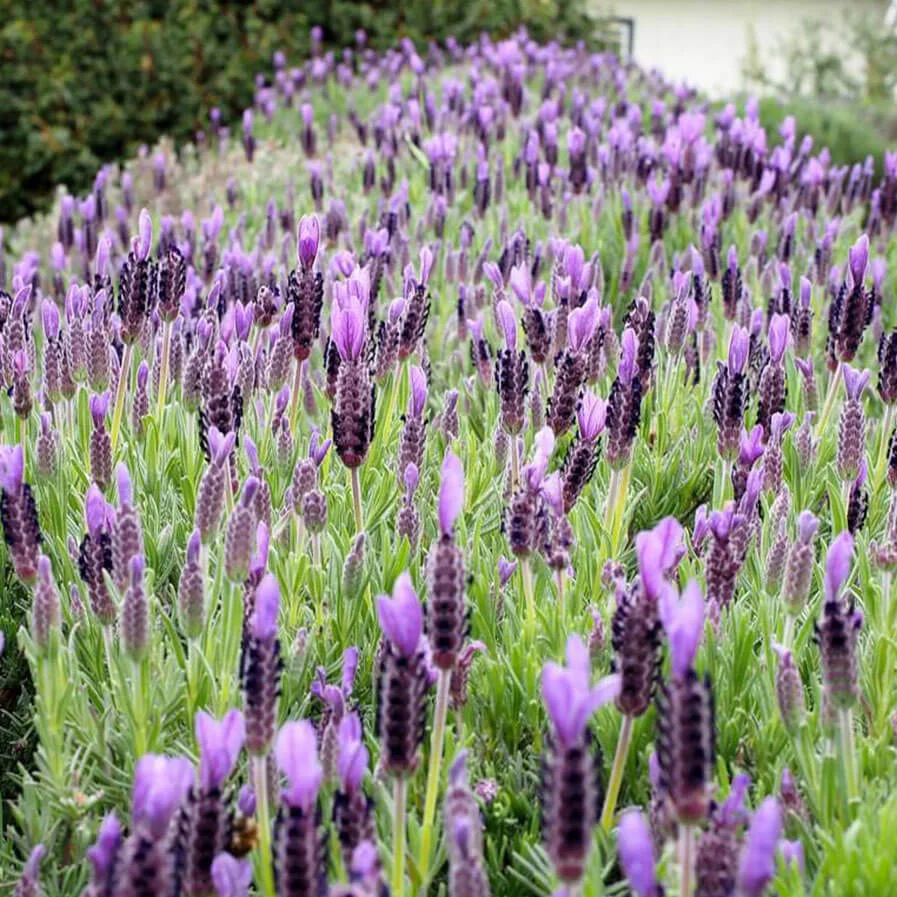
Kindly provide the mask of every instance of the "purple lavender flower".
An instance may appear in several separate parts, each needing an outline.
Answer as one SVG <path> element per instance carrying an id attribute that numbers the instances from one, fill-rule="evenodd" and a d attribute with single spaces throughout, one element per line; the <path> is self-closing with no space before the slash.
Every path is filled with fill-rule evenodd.
<path id="1" fill-rule="evenodd" d="M 119 851 L 123 841 L 123 833 L 121 824 L 114 812 L 110 812 L 104 818 L 97 835 L 97 840 L 87 851 L 86 855 L 91 867 L 91 877 L 89 887 L 91 896 L 107 893 L 112 889 L 114 872 Z"/>
<path id="2" fill-rule="evenodd" d="M 775 798 L 770 797 L 765 799 L 754 813 L 746 835 L 738 870 L 738 892 L 746 897 L 762 897 L 775 873 L 775 857 L 783 826 L 781 809 Z"/>
<path id="3" fill-rule="evenodd" d="M 464 506 L 464 473 L 461 461 L 449 450 L 443 461 L 438 506 L 440 536 L 431 549 L 428 562 L 427 632 L 430 642 L 432 663 L 438 668 L 450 670 L 454 667 L 465 636 L 467 619 L 465 595 L 466 577 L 463 554 L 454 541 L 454 525 Z"/>
<path id="4" fill-rule="evenodd" d="M 249 622 L 249 631 L 244 636 L 244 649 L 241 664 L 241 673 L 244 697 L 244 712 L 247 750 L 253 755 L 264 755 L 273 741 L 282 666 L 279 641 L 277 637 L 277 622 L 280 605 L 280 587 L 273 574 L 266 574 L 255 589 L 253 609 Z"/>
<path id="5" fill-rule="evenodd" d="M 672 674 L 678 678 L 684 678 L 692 667 L 697 650 L 704 631 L 704 599 L 699 585 L 693 580 L 688 583 L 680 599 L 675 594 L 675 589 L 668 589 L 660 599 L 658 605 L 660 618 L 669 639 L 670 647 Z"/>
<path id="6" fill-rule="evenodd" d="M 423 613 L 408 573 L 402 573 L 396 581 L 392 597 L 380 596 L 377 601 L 377 614 L 384 637 L 378 687 L 377 728 L 381 743 L 381 763 L 387 771 L 404 776 L 416 769 L 419 748 L 423 739 L 425 714 L 424 700 L 429 684 L 429 675 L 422 641 Z"/>
<path id="7" fill-rule="evenodd" d="M 621 865 L 635 897 L 661 897 L 662 890 L 657 878 L 655 866 L 653 841 L 650 828 L 641 812 L 631 809 L 622 815 L 617 829 L 618 849 Z"/>
<path id="8" fill-rule="evenodd" d="M 352 854 L 363 841 L 375 841 L 375 823 L 373 802 L 364 793 L 361 786 L 368 767 L 369 756 L 362 739 L 361 720 L 356 712 L 345 715 L 339 725 L 337 766 L 339 785 L 334 801 L 333 816 L 346 865 L 350 866 Z"/>
<path id="9" fill-rule="evenodd" d="M 375 388 L 371 381 L 370 371 L 362 352 L 366 339 L 366 320 L 364 306 L 358 297 L 350 296 L 342 307 L 339 302 L 334 302 L 332 317 L 332 339 L 340 358 L 335 399 L 331 414 L 335 449 L 343 463 L 351 469 L 358 467 L 364 462 L 374 431 L 374 402 Z"/>
<path id="10" fill-rule="evenodd" d="M 588 650 L 578 635 L 571 635 L 567 642 L 565 667 L 551 662 L 543 668 L 542 693 L 552 726 L 543 761 L 543 840 L 558 877 L 566 883 L 575 883 L 582 877 L 591 841 L 591 831 L 597 820 L 600 804 L 588 722 L 595 710 L 616 697 L 620 690 L 620 676 L 610 675 L 593 687 L 590 683 L 590 660 Z"/>
<path id="11" fill-rule="evenodd" d="M 606 413 L 608 433 L 606 454 L 608 462 L 613 468 L 622 468 L 627 464 L 631 456 L 632 446 L 640 420 L 643 388 L 638 364 L 639 342 L 634 330 L 627 327 L 623 333 L 621 341 L 621 356 L 616 378 L 612 386 L 608 400 Z"/>
<path id="12" fill-rule="evenodd" d="M 843 363 L 841 367 L 843 373 L 846 395 L 846 400 L 843 407 L 839 424 L 839 431 L 837 461 L 838 471 L 841 478 L 848 481 L 854 480 L 858 474 L 865 455 L 865 437 L 866 421 L 861 398 L 871 376 L 869 371 L 858 371 Z"/>
<path id="13" fill-rule="evenodd" d="M 251 862 L 246 859 L 237 859 L 229 853 L 222 852 L 217 855 L 212 863 L 210 872 L 211 878 L 217 897 L 248 897 L 253 872 Z"/>
<path id="14" fill-rule="evenodd" d="M 24 457 L 22 445 L 0 446 L 0 521 L 3 527 L 4 537 L 16 574 L 21 581 L 27 584 L 33 583 L 38 573 L 38 563 L 42 538 L 37 513 L 36 505 L 31 488 L 24 480 Z"/>
<path id="15" fill-rule="evenodd" d="M 278 892 L 286 897 L 298 897 L 304 893 L 326 894 L 327 865 L 325 843 L 319 831 L 318 791 L 324 774 L 318 760 L 315 730 L 309 721 L 285 723 L 278 734 L 275 752 L 278 767 L 288 782 L 281 796 L 281 804 L 274 827 L 275 853 L 274 863 L 276 879 L 279 883 Z"/>

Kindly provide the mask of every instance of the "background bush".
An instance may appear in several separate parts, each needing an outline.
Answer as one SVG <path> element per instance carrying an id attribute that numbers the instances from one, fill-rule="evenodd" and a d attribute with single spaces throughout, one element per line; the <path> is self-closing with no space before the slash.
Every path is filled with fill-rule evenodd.
<path id="1" fill-rule="evenodd" d="M 181 140 L 206 125 L 208 109 L 217 105 L 230 123 L 252 100 L 254 74 L 269 70 L 272 52 L 282 48 L 293 65 L 307 55 L 310 26 L 322 24 L 327 44 L 337 48 L 352 44 L 358 27 L 367 30 L 370 46 L 382 48 L 407 35 L 420 45 L 452 35 L 464 43 L 483 30 L 506 34 L 525 22 L 534 39 L 595 39 L 597 25 L 587 14 L 584 0 L 369 0 L 305 0 L 234 3 L 227 0 L 70 0 L 66 4 L 44 0 L 7 0 L 0 28 L 0 221 L 13 221 L 46 206 L 56 184 L 65 183 L 73 191 L 84 191 L 102 163 L 127 156 L 141 143 L 152 142 L 164 133 Z"/>

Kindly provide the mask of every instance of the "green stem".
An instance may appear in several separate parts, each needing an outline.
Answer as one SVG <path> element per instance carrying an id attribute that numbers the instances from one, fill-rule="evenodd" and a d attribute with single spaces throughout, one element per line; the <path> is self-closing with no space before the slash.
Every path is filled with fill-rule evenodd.
<path id="1" fill-rule="evenodd" d="M 624 468 L 612 470 L 607 500 L 607 511 L 606 516 L 610 529 L 610 556 L 614 557 L 618 552 L 625 506 L 631 470 L 631 460 Z"/>
<path id="2" fill-rule="evenodd" d="M 114 677 L 114 673 L 112 657 L 112 630 L 110 625 L 103 625 L 103 632 L 104 648 L 108 673 L 111 681 Z"/>
<path id="3" fill-rule="evenodd" d="M 521 575 L 523 587 L 526 611 L 526 621 L 525 628 L 528 639 L 533 639 L 536 627 L 536 610 L 532 569 L 528 557 L 523 557 L 520 562 L 521 568 Z"/>
<path id="4" fill-rule="evenodd" d="M 685 824 L 680 824 L 678 845 L 680 881 L 679 897 L 692 897 L 693 892 L 695 832 L 693 825 Z"/>
<path id="5" fill-rule="evenodd" d="M 557 596 L 561 620 L 564 625 L 564 630 L 566 631 L 567 604 L 566 587 L 566 571 L 562 569 L 557 572 Z"/>
<path id="6" fill-rule="evenodd" d="M 727 459 L 721 459 L 718 465 L 714 481 L 714 493 L 712 509 L 721 509 L 726 499 L 731 478 L 732 462 Z"/>
<path id="7" fill-rule="evenodd" d="M 519 470 L 520 466 L 519 449 L 517 434 L 510 434 L 510 447 L 511 469 L 511 490 L 513 493 L 516 489 L 519 481 Z"/>
<path id="8" fill-rule="evenodd" d="M 395 784 L 393 814 L 393 858 L 392 881 L 392 897 L 403 897 L 404 893 L 405 837 L 405 827 L 406 781 L 402 775 L 396 777 Z"/>
<path id="9" fill-rule="evenodd" d="M 443 746 L 447 717 L 450 681 L 450 672 L 441 668 L 438 672 L 435 717 L 431 743 L 422 831 L 419 869 L 422 876 L 426 876 L 429 865 L 432 843 L 433 829 L 443 756 Z"/>
<path id="10" fill-rule="evenodd" d="M 381 429 L 384 438 L 385 440 L 391 431 L 391 423 L 402 381 L 405 379 L 405 371 L 408 364 L 407 360 L 401 362 L 394 372 L 391 387 L 389 400 Z"/>
<path id="11" fill-rule="evenodd" d="M 298 400 L 301 390 L 301 383 L 302 363 L 296 359 L 295 370 L 291 392 L 290 421 L 291 430 L 295 435 L 297 420 Z"/>
<path id="12" fill-rule="evenodd" d="M 160 416 L 165 405 L 169 371 L 170 346 L 172 323 L 166 320 L 163 327 L 163 336 L 161 362 L 157 396 L 157 412 Z"/>
<path id="13" fill-rule="evenodd" d="M 842 755 L 847 793 L 848 806 L 858 800 L 859 792 L 856 757 L 853 728 L 852 713 L 850 707 L 840 707 L 838 713 Z"/>
<path id="14" fill-rule="evenodd" d="M 253 784 L 256 796 L 256 807 L 258 830 L 258 847 L 260 871 L 260 893 L 266 897 L 276 897 L 274 882 L 271 851 L 271 835 L 270 804 L 268 790 L 267 764 L 265 755 L 252 755 L 251 760 Z"/>
<path id="15" fill-rule="evenodd" d="M 117 443 L 122 421 L 124 398 L 128 382 L 134 344 L 128 343 L 125 345 L 120 369 L 113 414 L 111 433 L 111 446 L 114 454 Z"/>
<path id="16" fill-rule="evenodd" d="M 782 646 L 786 649 L 790 650 L 794 631 L 795 617 L 789 612 L 786 616 L 782 640 Z"/>
<path id="17" fill-rule="evenodd" d="M 623 714 L 621 727 L 601 818 L 601 825 L 608 832 L 612 827 L 616 805 L 621 787 L 624 770 L 633 732 L 633 718 L 627 714 Z"/>
<path id="18" fill-rule="evenodd" d="M 817 424 L 817 435 L 821 436 L 824 435 L 827 422 L 834 407 L 837 394 L 838 376 L 840 368 L 831 375 L 828 387 L 825 403 Z"/>
<path id="19" fill-rule="evenodd" d="M 874 470 L 877 482 L 884 473 L 884 469 L 886 465 L 890 438 L 890 434 L 893 429 L 895 406 L 891 405 L 887 405 L 885 409 L 885 414 L 882 420 L 878 455 Z"/>
<path id="20" fill-rule="evenodd" d="M 135 753 L 137 757 L 142 757 L 148 750 L 146 728 L 146 703 L 144 699 L 144 679 L 143 660 L 134 660 L 133 686 L 134 690 L 133 708 L 135 723 Z"/>
<path id="21" fill-rule="evenodd" d="M 360 469 L 354 466 L 351 470 L 351 483 L 356 535 L 360 534 L 364 529 L 363 509 L 360 479 Z"/>

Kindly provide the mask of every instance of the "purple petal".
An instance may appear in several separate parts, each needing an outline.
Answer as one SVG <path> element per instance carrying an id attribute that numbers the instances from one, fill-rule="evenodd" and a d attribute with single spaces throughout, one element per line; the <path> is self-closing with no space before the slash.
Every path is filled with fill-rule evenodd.
<path id="1" fill-rule="evenodd" d="M 404 657 L 412 657 L 418 649 L 422 631 L 422 609 L 408 572 L 404 572 L 397 578 L 393 591 L 393 597 L 379 596 L 377 604 L 378 618 L 384 635 Z"/>
<path id="2" fill-rule="evenodd" d="M 809 543 L 814 537 L 819 525 L 818 519 L 808 510 L 803 510 L 799 516 L 797 522 L 799 537 L 802 542 Z"/>
<path id="3" fill-rule="evenodd" d="M 745 365 L 747 361 L 749 346 L 749 334 L 743 327 L 735 327 L 731 335 L 728 353 L 728 367 L 730 372 L 734 374 L 743 373 Z"/>
<path id="4" fill-rule="evenodd" d="M 232 771 L 243 745 L 245 734 L 243 714 L 237 709 L 229 711 L 219 722 L 207 713 L 200 711 L 195 716 L 195 733 L 200 752 L 200 785 L 208 792 L 219 789 Z"/>
<path id="5" fill-rule="evenodd" d="M 152 247 L 153 229 L 152 219 L 148 211 L 144 207 L 139 214 L 138 226 L 139 236 L 137 242 L 135 255 L 139 261 L 144 261 L 148 259 Z"/>
<path id="6" fill-rule="evenodd" d="M 97 537 L 107 521 L 107 507 L 105 499 L 98 486 L 94 483 L 89 487 L 85 501 L 85 514 L 88 531 L 93 538 Z"/>
<path id="7" fill-rule="evenodd" d="M 853 536 L 847 531 L 843 531 L 832 543 L 826 556 L 824 578 L 824 591 L 827 600 L 836 600 L 839 596 L 842 588 L 849 575 L 852 563 L 853 551 Z"/>
<path id="8" fill-rule="evenodd" d="M 773 363 L 779 364 L 788 345 L 790 334 L 790 319 L 787 315 L 775 314 L 772 318 L 769 329 L 769 334 L 770 356 Z"/>
<path id="9" fill-rule="evenodd" d="M 24 478 L 24 455 L 22 445 L 18 444 L 12 446 L 0 446 L 0 486 L 7 493 L 11 495 L 17 495 L 22 486 Z"/>
<path id="10" fill-rule="evenodd" d="M 858 400 L 867 386 L 871 376 L 871 372 L 867 370 L 858 371 L 847 364 L 842 364 L 841 367 L 848 399 L 853 400 Z"/>
<path id="11" fill-rule="evenodd" d="M 58 308 L 54 302 L 44 299 L 41 304 L 41 313 L 43 330 L 46 337 L 51 340 L 55 340 L 59 333 L 59 312 Z"/>
<path id="12" fill-rule="evenodd" d="M 409 377 L 411 389 L 411 394 L 409 398 L 409 414 L 415 418 L 419 418 L 425 409 L 428 397 L 428 387 L 426 374 L 422 368 L 416 365 L 409 366 Z"/>
<path id="13" fill-rule="evenodd" d="M 167 830 L 170 820 L 186 795 L 194 779 L 194 767 L 187 758 L 146 754 L 137 761 L 134 775 L 132 795 L 132 815 L 134 828 L 144 828 L 156 838 L 161 838 Z"/>
<path id="14" fill-rule="evenodd" d="M 583 350 L 593 336 L 597 323 L 599 311 L 599 305 L 597 299 L 593 297 L 586 302 L 582 307 L 576 309 L 569 314 L 568 323 L 568 347 L 574 353 L 578 353 Z"/>
<path id="15" fill-rule="evenodd" d="M 593 442 L 603 432 L 606 422 L 606 402 L 591 391 L 587 391 L 583 395 L 581 403 L 577 413 L 578 424 L 581 438 L 587 442 Z"/>
<path id="16" fill-rule="evenodd" d="M 313 726 L 308 720 L 285 722 L 278 734 L 275 747 L 275 756 L 278 767 L 287 779 L 288 784 L 283 793 L 284 801 L 291 806 L 310 812 L 316 803 L 318 791 L 323 775 L 323 770 L 318 759 L 316 734 Z"/>
<path id="17" fill-rule="evenodd" d="M 302 217 L 299 223 L 297 243 L 297 255 L 302 268 L 310 269 L 317 255 L 320 237 L 320 226 L 316 215 Z"/>
<path id="18" fill-rule="evenodd" d="M 122 826 L 114 812 L 110 812 L 104 817 L 94 845 L 87 850 L 87 858 L 93 868 L 95 879 L 106 880 L 114 865 L 118 851 L 123 839 Z"/>
<path id="19" fill-rule="evenodd" d="M 739 893 L 745 897 L 761 897 L 775 873 L 775 855 L 782 828 L 782 813 L 776 798 L 768 797 L 761 804 L 754 814 L 742 850 L 738 873 L 738 881 Z"/>
<path id="20" fill-rule="evenodd" d="M 861 286 L 864 278 L 869 256 L 869 237 L 864 233 L 849 250 L 849 266 L 853 281 L 854 286 Z"/>
<path id="21" fill-rule="evenodd" d="M 636 810 L 629 810 L 621 816 L 618 826 L 618 849 L 620 862 L 631 889 L 635 897 L 657 897 L 659 891 L 655 867 L 653 841 L 650 828 L 642 813 Z"/>
<path id="22" fill-rule="evenodd" d="M 362 741 L 362 729 L 360 720 L 357 714 L 353 712 L 345 715 L 339 724 L 337 770 L 342 789 L 349 792 L 356 791 L 361 785 L 368 766 L 368 753 Z"/>
<path id="23" fill-rule="evenodd" d="M 618 376 L 621 382 L 627 385 L 631 383 L 638 371 L 637 364 L 638 339 L 634 330 L 627 327 L 623 332 L 621 339 L 621 358 L 618 369 Z"/>
<path id="24" fill-rule="evenodd" d="M 667 585 L 662 562 L 664 547 L 660 535 L 653 531 L 648 531 L 637 534 L 635 545 L 640 581 L 647 597 L 655 602 L 665 590 Z"/>
<path id="25" fill-rule="evenodd" d="M 512 307 L 507 300 L 502 300 L 498 303 L 497 310 L 497 314 L 505 339 L 508 348 L 512 351 L 516 350 L 517 340 L 517 324 Z"/>
<path id="26" fill-rule="evenodd" d="M 676 595 L 675 589 L 669 588 L 659 599 L 658 607 L 660 619 L 669 637 L 672 668 L 674 675 L 678 678 L 683 678 L 693 666 L 695 656 L 704 631 L 704 600 L 700 587 L 693 579 L 688 584 L 682 594 L 681 599 Z"/>
<path id="27" fill-rule="evenodd" d="M 464 503 L 464 472 L 462 464 L 458 457 L 448 449 L 441 470 L 441 480 L 438 504 L 438 514 L 440 528 L 443 534 L 451 534 L 455 521 L 462 511 Z"/>
<path id="28" fill-rule="evenodd" d="M 229 853 L 223 852 L 216 856 L 211 865 L 211 876 L 217 897 L 248 897 L 253 875 L 252 863 L 247 859 L 237 859 Z"/>
<path id="29" fill-rule="evenodd" d="M 277 635 L 277 623 L 280 606 L 280 586 L 275 576 L 269 573 L 265 575 L 256 589 L 255 596 L 255 608 L 251 620 L 251 629 L 253 637 L 263 642 L 269 642 Z"/>

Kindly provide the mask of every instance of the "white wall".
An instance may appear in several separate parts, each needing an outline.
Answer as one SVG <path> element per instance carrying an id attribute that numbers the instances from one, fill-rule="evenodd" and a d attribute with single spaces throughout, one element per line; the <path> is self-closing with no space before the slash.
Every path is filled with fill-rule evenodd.
<path id="1" fill-rule="evenodd" d="M 801 25 L 807 18 L 824 19 L 833 23 L 843 21 L 848 10 L 883 10 L 883 4 L 874 0 L 707 0 L 612 0 L 609 7 L 615 15 L 630 17 L 635 21 L 634 57 L 640 64 L 649 68 L 656 67 L 675 81 L 685 81 L 714 95 L 724 95 L 743 87 L 741 65 L 747 54 L 751 27 L 770 72 L 775 78 L 784 75 L 784 66 L 775 53 L 780 41 L 798 33 Z"/>

